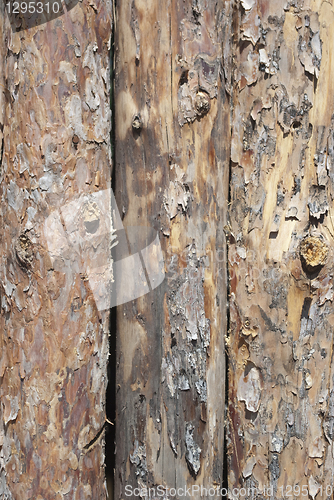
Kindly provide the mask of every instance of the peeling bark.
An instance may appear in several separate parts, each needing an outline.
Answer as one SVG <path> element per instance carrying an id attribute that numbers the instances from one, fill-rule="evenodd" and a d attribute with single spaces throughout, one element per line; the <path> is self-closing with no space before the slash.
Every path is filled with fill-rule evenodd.
<path id="1" fill-rule="evenodd" d="M 209 487 L 222 484 L 225 390 L 226 275 L 226 244 L 223 228 L 226 223 L 230 140 L 230 100 L 227 93 L 230 89 L 230 3 L 221 1 L 126 1 L 117 3 L 116 60 L 116 196 L 125 226 L 149 226 L 158 231 L 165 258 L 166 279 L 160 287 L 148 294 L 117 309 L 117 341 L 116 498 L 124 498 L 125 486 L 182 488 L 197 484 Z"/>
<path id="2" fill-rule="evenodd" d="M 79 229 L 84 239 L 89 237 L 94 218 L 89 210 L 74 221 L 72 231 L 64 231 L 67 223 L 66 207 L 80 197 L 107 189 L 110 185 L 110 155 L 109 54 L 111 30 L 111 7 L 108 2 L 78 2 L 70 12 L 44 25 L 24 31 L 12 32 L 1 1 L 0 36 L 0 163 L 0 228 L 0 294 L 1 298 L 0 339 L 0 448 L 0 498 L 14 499 L 106 499 L 104 475 L 104 443 L 106 368 L 108 356 L 109 313 L 98 310 L 86 272 L 94 257 L 83 250 L 78 253 L 69 247 L 69 241 Z M 95 258 L 104 255 L 107 236 L 95 243 Z M 58 262 L 50 253 L 50 245 L 54 247 Z M 46 223 L 47 219 L 55 222 L 49 227 Z"/>
<path id="3" fill-rule="evenodd" d="M 333 78 L 331 72 L 333 61 L 333 6 L 327 1 L 300 1 L 296 2 L 242 1 L 235 11 L 234 81 L 230 220 L 229 253 L 230 294 L 229 383 L 229 486 L 259 488 L 254 498 L 262 498 L 265 488 L 272 486 L 274 498 L 286 498 L 289 492 L 296 497 L 326 498 L 332 495 L 326 487 L 333 487 L 333 303 L 333 226 L 332 217 L 333 197 Z"/>

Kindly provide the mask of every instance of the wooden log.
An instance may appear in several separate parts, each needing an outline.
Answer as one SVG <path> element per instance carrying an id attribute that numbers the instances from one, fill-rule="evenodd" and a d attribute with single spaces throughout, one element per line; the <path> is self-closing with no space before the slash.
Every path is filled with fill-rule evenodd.
<path id="1" fill-rule="evenodd" d="M 116 480 L 115 498 L 123 498 L 126 493 L 134 495 L 134 489 L 156 488 L 160 485 L 166 495 L 167 488 L 201 487 L 221 487 L 223 462 L 225 380 L 226 284 L 226 260 L 224 226 L 226 222 L 228 191 L 230 136 L 230 99 L 228 94 L 231 62 L 229 49 L 231 24 L 230 2 L 201 0 L 189 1 L 125 0 L 116 4 L 115 79 L 116 129 L 116 156 L 115 163 L 116 197 L 125 227 L 141 226 L 153 228 L 159 236 L 164 255 L 165 280 L 159 287 L 140 297 L 119 307 L 117 311 L 117 359 Z M 194 498 L 200 498 L 201 492 L 194 488 Z"/>
<path id="2" fill-rule="evenodd" d="M 333 6 L 325 1 L 299 2 L 242 0 L 235 11 L 236 41 L 234 48 L 235 78 L 234 84 L 231 189 L 229 256 L 230 291 L 229 404 L 229 488 L 255 488 L 248 498 L 285 498 L 290 495 L 322 499 L 332 497 L 333 481 L 333 303 L 333 173 L 333 35 Z"/>
<path id="3" fill-rule="evenodd" d="M 108 349 L 109 313 L 99 309 L 93 294 L 92 283 L 87 274 L 89 267 L 94 268 L 91 238 L 95 238 L 95 257 L 105 259 L 109 236 L 102 237 L 98 229 L 93 236 L 90 223 L 103 225 L 106 214 L 93 203 L 98 193 L 110 187 L 110 94 L 109 54 L 111 30 L 111 4 L 97 0 L 93 2 L 81 2 L 57 19 L 27 30 L 12 31 L 2 1 L 0 23 L 0 132 L 2 141 L 0 161 L 0 250 L 1 254 L 0 275 L 1 314 L 0 321 L 0 448 L 0 498 L 45 500 L 76 499 L 105 499 L 104 458 L 105 398 Z M 78 232 L 82 238 L 81 248 L 69 245 Z M 68 226 L 73 210 L 77 210 L 70 230 Z"/>

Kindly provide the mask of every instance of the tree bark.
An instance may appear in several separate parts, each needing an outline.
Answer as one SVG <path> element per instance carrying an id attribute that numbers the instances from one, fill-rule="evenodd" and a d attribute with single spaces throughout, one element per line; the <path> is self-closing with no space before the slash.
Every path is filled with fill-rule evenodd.
<path id="1" fill-rule="evenodd" d="M 226 87 L 230 75 L 223 72 L 229 68 L 230 3 L 221 1 L 124 1 L 116 3 L 116 130 L 116 157 L 115 164 L 116 196 L 125 226 L 149 226 L 158 232 L 165 257 L 166 278 L 162 285 L 148 294 L 117 308 L 117 345 L 116 498 L 124 498 L 126 485 L 130 494 L 137 487 L 183 488 L 198 485 L 205 487 L 221 486 L 223 461 L 225 382 L 224 334 L 226 330 L 226 260 L 224 228 L 227 210 L 230 139 L 230 102 Z M 194 498 L 200 498 L 200 493 L 194 489 Z"/>
<path id="2" fill-rule="evenodd" d="M 110 187 L 110 157 L 109 54 L 111 30 L 111 4 L 98 0 L 91 2 L 81 2 L 61 17 L 43 25 L 13 33 L 1 2 L 0 39 L 1 69 L 0 132 L 2 141 L 0 163 L 1 290 L 0 349 L 1 402 L 0 415 L 0 497 L 10 499 L 106 499 L 104 472 L 104 443 L 106 368 L 108 356 L 109 313 L 100 311 L 93 294 L 92 283 L 87 277 L 89 265 L 94 268 L 91 248 L 69 246 L 78 232 L 84 242 L 90 238 L 89 223 L 93 222 L 90 211 L 99 192 Z M 95 237 L 95 258 L 104 258 L 108 237 L 100 238 L 97 230 Z M 78 211 L 69 227 L 70 208 Z"/>
<path id="3" fill-rule="evenodd" d="M 199 489 L 222 486 L 224 466 L 225 344 L 227 321 L 226 233 L 228 237 L 229 298 L 228 483 L 231 498 L 239 498 L 243 486 L 249 498 L 332 497 L 334 393 L 332 351 L 333 251 L 334 223 L 332 218 L 334 145 L 332 59 L 334 11 L 330 2 L 246 0 L 235 3 L 221 0 L 125 0 L 117 3 L 115 106 L 116 110 L 116 198 L 130 246 L 144 251 L 150 246 L 152 230 L 157 232 L 163 250 L 165 281 L 157 288 L 150 280 L 150 271 L 161 272 L 153 257 L 145 271 L 143 293 L 117 308 L 117 362 L 116 499 L 132 495 L 134 488 L 172 488 L 191 488 L 193 498 L 205 496 Z M 110 153 L 109 63 L 111 5 L 96 0 L 78 4 L 59 18 L 27 31 L 13 32 L 1 3 L 0 40 L 0 253 L 0 352 L 0 497 L 38 499 L 104 499 L 104 436 L 109 317 L 104 298 L 111 280 L 109 253 L 112 237 L 110 194 Z M 115 283 L 112 303 L 121 303 L 125 289 L 134 291 L 135 267 Z"/>
<path id="4" fill-rule="evenodd" d="M 263 498 L 264 488 L 272 487 L 272 498 L 285 498 L 290 494 L 296 497 L 329 498 L 333 487 L 333 305 L 333 276 L 332 253 L 334 229 L 332 220 L 333 200 L 333 84 L 333 7 L 330 2 L 242 0 L 235 11 L 234 84 L 231 186 L 231 230 L 229 241 L 230 304 L 229 425 L 229 486 L 259 488 L 253 498 Z"/>

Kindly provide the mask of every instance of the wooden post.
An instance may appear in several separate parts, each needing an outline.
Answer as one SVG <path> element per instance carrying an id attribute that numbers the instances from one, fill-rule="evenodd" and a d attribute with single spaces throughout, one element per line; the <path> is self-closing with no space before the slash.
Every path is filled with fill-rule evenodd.
<path id="1" fill-rule="evenodd" d="M 97 228 L 94 236 L 91 224 L 102 227 L 105 215 L 93 200 L 96 194 L 109 188 L 111 172 L 110 157 L 109 53 L 111 30 L 111 7 L 109 3 L 97 0 L 93 2 L 80 2 L 69 12 L 45 24 L 18 32 L 12 31 L 2 1 L 0 23 L 0 140 L 0 229 L 0 286 L 1 306 L 0 329 L 0 448 L 0 498 L 48 500 L 73 499 L 105 499 L 104 460 L 105 396 L 107 380 L 109 313 L 98 309 L 87 270 L 94 267 L 92 252 L 83 245 L 95 237 L 94 258 L 105 258 L 107 234 L 104 238 Z M 70 248 L 69 242 L 80 233 L 82 247 Z M 73 207 L 79 209 L 69 228 Z"/>
<path id="2" fill-rule="evenodd" d="M 322 499 L 332 497 L 333 487 L 333 296 L 333 140 L 334 82 L 332 72 L 333 62 L 333 6 L 328 2 L 241 1 L 235 13 L 236 41 L 234 48 L 235 76 L 233 107 L 233 121 L 229 261 L 231 318 L 229 380 L 229 488 L 257 488 L 252 497 L 287 498 L 290 494 L 298 498 L 308 497 Z"/>
<path id="3" fill-rule="evenodd" d="M 231 24 L 230 3 L 218 0 L 180 1 L 125 1 L 116 4 L 115 83 L 116 115 L 116 158 L 115 162 L 116 196 L 125 227 L 146 226 L 153 228 L 159 236 L 164 255 L 165 282 L 151 292 L 121 306 L 117 309 L 117 346 L 116 497 L 135 496 L 134 488 L 150 487 L 173 488 L 196 487 L 192 492 L 195 498 L 201 498 L 200 487 L 220 487 L 222 482 L 224 446 L 225 360 L 224 340 L 227 312 L 225 235 L 223 229 L 226 222 L 228 191 L 230 136 L 230 99 L 228 94 L 231 62 L 229 49 Z"/>

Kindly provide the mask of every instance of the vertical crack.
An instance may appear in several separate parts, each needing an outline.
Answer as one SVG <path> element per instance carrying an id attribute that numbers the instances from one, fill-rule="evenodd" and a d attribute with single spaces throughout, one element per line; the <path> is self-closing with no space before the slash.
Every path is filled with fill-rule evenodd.
<path id="1" fill-rule="evenodd" d="M 4 143 L 4 137 L 2 137 L 0 153 L 0 174 L 1 176 L 2 166 L 3 159 Z"/>
<path id="2" fill-rule="evenodd" d="M 115 422 L 116 412 L 116 332 L 117 308 L 115 307 L 110 310 L 109 339 L 109 356 L 107 372 L 108 378 L 108 383 L 106 397 L 106 410 L 107 420 L 112 423 Z M 111 118 L 111 127 L 110 138 L 112 163 L 111 182 L 112 191 L 115 192 L 115 123 L 115 73 L 114 69 L 115 61 L 115 52 L 114 48 L 115 40 L 115 25 L 116 19 L 115 14 L 116 4 L 116 0 L 113 1 L 113 27 L 110 51 L 110 96 Z M 107 499 L 114 499 L 115 449 L 116 451 L 115 438 L 115 425 L 109 425 L 106 427 L 105 440 L 105 468 L 107 488 Z"/>
<path id="3" fill-rule="evenodd" d="M 222 492 L 228 492 L 229 483 L 228 476 L 229 463 L 228 459 L 229 441 L 231 434 L 233 431 L 230 427 L 231 423 L 229 415 L 229 372 L 230 368 L 229 361 L 229 354 L 230 320 L 230 300 L 229 245 L 230 234 L 226 234 L 226 278 L 227 295 L 226 316 L 227 314 L 225 345 L 225 392 L 224 439 L 223 462 L 223 473 Z M 235 51 L 237 47 L 238 17 L 238 4 L 233 1 L 231 17 L 232 17 L 233 33 L 232 40 L 230 40 L 231 58 L 231 67 L 230 80 L 228 83 L 232 93 L 228 96 L 230 109 L 230 149 L 228 183 L 227 224 L 230 228 L 230 221 L 229 212 L 232 200 L 232 189 L 231 185 L 232 179 L 232 165 L 231 152 L 233 128 L 232 129 L 233 119 L 234 89 L 233 73 L 233 68 L 235 57 Z"/>
<path id="4" fill-rule="evenodd" d="M 229 364 L 228 341 L 230 333 L 230 304 L 229 306 L 230 294 L 229 269 L 229 248 L 228 241 L 229 235 L 226 234 L 226 273 L 227 281 L 226 279 L 227 294 L 226 315 L 227 319 L 226 326 L 225 349 L 225 400 L 224 431 L 224 439 L 223 462 L 223 473 L 222 490 L 228 492 L 228 458 L 229 424 Z M 232 163 L 230 159 L 228 182 L 229 189 L 228 190 L 228 207 L 230 206 L 231 198 L 231 177 Z M 229 214 L 227 214 L 227 220 L 229 225 Z"/>

